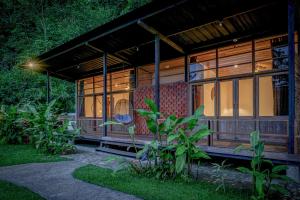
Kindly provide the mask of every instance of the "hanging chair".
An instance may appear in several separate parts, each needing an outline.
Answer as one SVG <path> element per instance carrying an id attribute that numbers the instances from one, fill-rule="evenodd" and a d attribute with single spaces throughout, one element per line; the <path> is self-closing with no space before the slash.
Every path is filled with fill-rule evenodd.
<path id="1" fill-rule="evenodd" d="M 114 111 L 114 116 L 113 116 L 115 120 L 116 121 L 120 123 L 127 124 L 131 123 L 133 120 L 133 108 L 128 99 L 122 99 L 118 100 L 115 106 Z"/>

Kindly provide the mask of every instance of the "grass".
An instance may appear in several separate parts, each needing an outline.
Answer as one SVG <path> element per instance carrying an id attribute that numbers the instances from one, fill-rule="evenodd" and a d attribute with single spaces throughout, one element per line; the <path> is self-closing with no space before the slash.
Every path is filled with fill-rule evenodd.
<path id="1" fill-rule="evenodd" d="M 126 193 L 135 195 L 146 200 L 172 200 L 176 199 L 203 200 L 245 200 L 250 199 L 250 194 L 246 191 L 234 189 L 227 189 L 225 193 L 221 191 L 216 192 L 216 185 L 210 183 L 197 181 L 185 182 L 181 180 L 173 180 L 161 181 L 153 178 L 149 178 L 141 176 L 135 175 L 127 171 L 122 171 L 117 173 L 113 176 L 111 170 L 98 167 L 92 165 L 88 165 L 83 167 L 76 169 L 73 175 L 75 178 L 94 184 L 121 191 Z"/>
<path id="2" fill-rule="evenodd" d="M 34 163 L 53 162 L 67 160 L 67 159 L 61 157 L 56 155 L 47 155 L 40 152 L 35 149 L 30 145 L 0 145 L 0 166 L 5 166 L 21 164 L 28 163 Z"/>
<path id="3" fill-rule="evenodd" d="M 26 200 L 41 200 L 44 199 L 37 194 L 32 192 L 25 188 L 14 185 L 10 183 L 4 181 L 0 181 L 0 199 L 3 200 L 21 200 L 19 199 Z"/>

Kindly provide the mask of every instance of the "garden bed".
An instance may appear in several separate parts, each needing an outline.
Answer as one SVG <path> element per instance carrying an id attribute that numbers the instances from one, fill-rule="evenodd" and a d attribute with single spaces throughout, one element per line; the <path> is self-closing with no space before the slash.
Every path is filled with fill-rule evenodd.
<path id="1" fill-rule="evenodd" d="M 187 182 L 180 179 L 176 180 L 169 180 L 163 181 L 152 178 L 136 175 L 124 170 L 117 173 L 113 175 L 111 170 L 98 167 L 91 165 L 87 165 L 76 170 L 73 174 L 75 178 L 94 184 L 106 187 L 126 193 L 135 195 L 143 199 L 154 200 L 162 200 L 185 199 L 194 200 L 192 199 L 219 200 L 224 200 L 228 199 L 233 200 L 238 200 L 242 199 L 245 200 L 250 199 L 250 191 L 246 190 L 242 190 L 231 188 L 227 189 L 226 192 L 220 191 L 216 192 L 217 185 L 210 183 L 199 181 L 191 181 Z"/>

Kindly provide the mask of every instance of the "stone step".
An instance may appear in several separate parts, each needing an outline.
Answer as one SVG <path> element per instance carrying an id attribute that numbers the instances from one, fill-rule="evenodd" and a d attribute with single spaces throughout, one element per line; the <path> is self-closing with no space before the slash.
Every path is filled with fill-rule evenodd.
<path id="1" fill-rule="evenodd" d="M 96 150 L 97 151 L 108 153 L 117 155 L 129 157 L 134 158 L 136 157 L 136 154 L 132 152 L 124 151 L 111 148 L 105 147 L 97 147 Z"/>

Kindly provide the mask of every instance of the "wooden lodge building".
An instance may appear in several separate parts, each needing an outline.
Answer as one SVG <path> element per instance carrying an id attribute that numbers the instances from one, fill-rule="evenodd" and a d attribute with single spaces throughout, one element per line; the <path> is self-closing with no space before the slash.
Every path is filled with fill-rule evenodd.
<path id="1" fill-rule="evenodd" d="M 299 11 L 299 1 L 284 0 L 162 0 L 150 3 L 88 32 L 37 57 L 40 72 L 76 83 L 76 121 L 81 130 L 81 139 L 100 141 L 104 144 L 123 145 L 130 144 L 126 127 L 115 125 L 104 128 L 98 126 L 109 119 L 123 122 L 128 126 L 135 124 L 138 142 L 149 141 L 152 137 L 146 127 L 144 120 L 136 114 L 135 109 L 145 108 L 144 97 L 155 99 L 162 113 L 188 117 L 200 104 L 205 106 L 203 123 L 207 123 L 214 134 L 199 144 L 211 155 L 229 157 L 247 158 L 248 154 L 234 154 L 232 149 L 241 143 L 248 144 L 250 132 L 258 130 L 265 143 L 268 158 L 299 164 L 300 144 L 300 102 L 299 49 L 298 36 L 300 24 Z"/>

